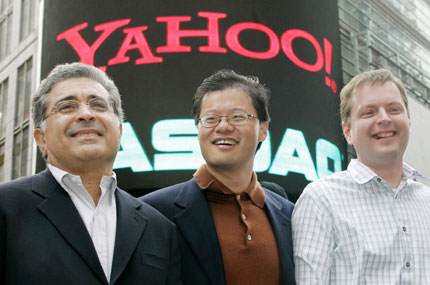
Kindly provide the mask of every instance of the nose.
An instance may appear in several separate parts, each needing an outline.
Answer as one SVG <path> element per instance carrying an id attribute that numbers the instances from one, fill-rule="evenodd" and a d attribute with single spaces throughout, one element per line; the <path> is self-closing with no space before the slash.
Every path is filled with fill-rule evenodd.
<path id="1" fill-rule="evenodd" d="M 220 122 L 219 123 L 215 128 L 216 128 L 215 131 L 218 132 L 231 132 L 234 128 L 234 126 L 228 122 L 227 117 L 224 117 L 224 116 L 220 118 Z"/>
<path id="2" fill-rule="evenodd" d="M 378 119 L 378 123 L 383 124 L 389 123 L 391 122 L 391 118 L 387 111 L 383 108 L 382 107 L 378 113 L 378 116 L 377 121 Z"/>
<path id="3" fill-rule="evenodd" d="M 77 113 L 77 120 L 82 121 L 88 121 L 93 120 L 95 119 L 95 115 L 87 103 L 81 103 Z"/>

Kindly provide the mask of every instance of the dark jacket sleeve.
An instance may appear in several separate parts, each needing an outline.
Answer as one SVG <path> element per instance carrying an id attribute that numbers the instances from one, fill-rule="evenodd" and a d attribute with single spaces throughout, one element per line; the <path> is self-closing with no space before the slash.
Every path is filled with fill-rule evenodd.
<path id="1" fill-rule="evenodd" d="M 171 284 L 178 285 L 182 284 L 181 277 L 181 261 L 180 250 L 178 244 L 178 235 L 176 227 L 175 228 L 173 233 L 173 237 L 171 240 L 170 248 L 171 248 L 170 252 L 170 256 L 168 274 L 168 284 Z"/>

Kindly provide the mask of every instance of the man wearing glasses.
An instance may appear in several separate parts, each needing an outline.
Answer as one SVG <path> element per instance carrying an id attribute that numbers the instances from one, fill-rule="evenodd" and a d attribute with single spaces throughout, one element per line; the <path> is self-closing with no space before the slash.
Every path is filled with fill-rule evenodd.
<path id="1" fill-rule="evenodd" d="M 147 284 L 180 284 L 180 258 L 177 243 L 175 226 L 152 207 L 139 201 L 117 187 L 116 177 L 112 167 L 120 144 L 123 116 L 119 91 L 106 74 L 95 67 L 79 63 L 58 65 L 40 85 L 32 100 L 32 117 L 34 125 L 34 137 L 47 163 L 47 169 L 38 174 L 9 182 L 0 185 L 0 284 L 137 284 L 141 282 Z"/>
<path id="2" fill-rule="evenodd" d="M 282 197 L 261 187 L 253 170 L 254 157 L 259 144 L 266 138 L 270 117 L 268 112 L 269 90 L 260 84 L 256 78 L 239 75 L 230 70 L 221 70 L 204 80 L 194 95 L 192 112 L 198 129 L 198 137 L 202 153 L 206 163 L 199 168 L 192 179 L 186 182 L 156 191 L 141 198 L 156 208 L 177 225 L 180 235 L 180 247 L 182 255 L 182 275 L 184 284 L 294 284 L 294 273 L 290 219 L 294 205 Z"/>

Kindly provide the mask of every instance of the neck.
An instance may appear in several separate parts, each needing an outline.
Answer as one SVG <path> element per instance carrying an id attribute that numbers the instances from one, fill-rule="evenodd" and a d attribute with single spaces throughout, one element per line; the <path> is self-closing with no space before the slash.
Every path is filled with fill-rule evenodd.
<path id="1" fill-rule="evenodd" d="M 207 169 L 213 176 L 227 187 L 233 192 L 238 194 L 246 191 L 251 183 L 252 173 L 253 173 L 252 169 L 248 170 L 241 169 L 236 171 L 229 169 L 216 168 L 207 165 Z"/>
<path id="2" fill-rule="evenodd" d="M 389 164 L 382 166 L 372 166 L 366 165 L 371 169 L 375 172 L 375 173 L 386 181 L 390 186 L 390 187 L 394 189 L 398 187 L 402 178 L 403 174 L 403 162 L 402 160 L 395 163 Z"/>
<path id="3" fill-rule="evenodd" d="M 80 176 L 83 185 L 94 201 L 95 205 L 97 205 L 101 195 L 100 183 L 103 176 L 111 176 L 112 172 L 112 167 L 100 167 L 100 165 L 94 165 L 86 163 L 85 164 L 77 167 L 68 167 L 56 166 L 54 163 L 54 166 L 58 167 L 71 174 Z"/>

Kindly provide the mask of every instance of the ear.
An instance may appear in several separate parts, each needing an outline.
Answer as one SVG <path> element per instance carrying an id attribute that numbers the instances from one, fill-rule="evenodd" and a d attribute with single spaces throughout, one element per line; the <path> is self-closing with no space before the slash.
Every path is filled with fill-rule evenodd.
<path id="1" fill-rule="evenodd" d="M 47 155 L 46 146 L 45 135 L 44 131 L 40 128 L 36 128 L 33 133 L 34 138 L 41 151 L 46 158 Z"/>
<path id="2" fill-rule="evenodd" d="M 348 143 L 348 144 L 353 145 L 353 142 L 351 134 L 351 128 L 344 122 L 342 122 L 342 127 L 343 133 Z"/>
<path id="3" fill-rule="evenodd" d="M 120 134 L 119 138 L 120 140 L 118 144 L 118 152 L 121 148 L 120 143 L 121 141 L 123 128 L 122 130 L 122 123 L 120 123 L 119 126 L 119 130 Z"/>
<path id="4" fill-rule="evenodd" d="M 261 142 L 262 142 L 266 139 L 267 135 L 268 128 L 269 126 L 269 122 L 262 122 L 261 124 L 260 122 L 259 131 L 259 137 L 258 141 Z"/>

